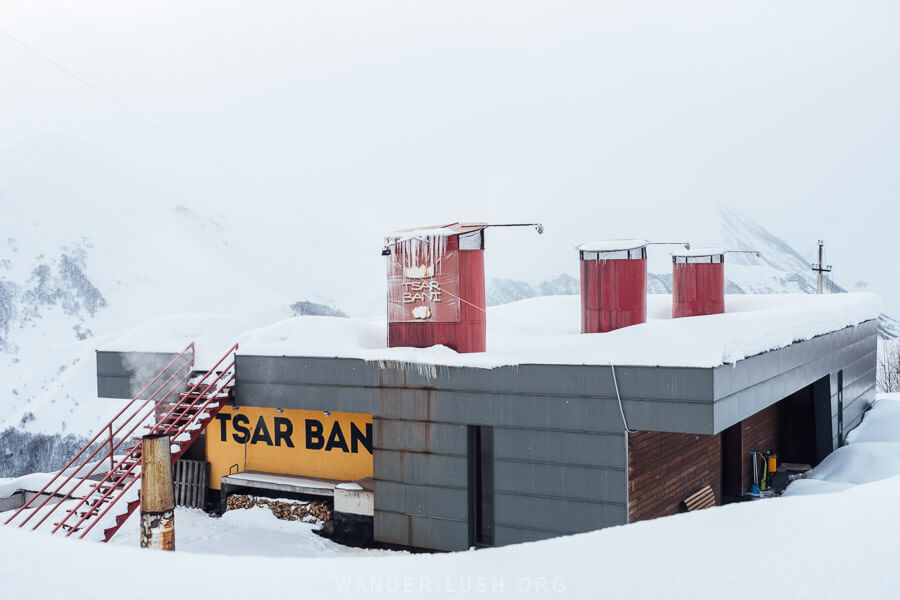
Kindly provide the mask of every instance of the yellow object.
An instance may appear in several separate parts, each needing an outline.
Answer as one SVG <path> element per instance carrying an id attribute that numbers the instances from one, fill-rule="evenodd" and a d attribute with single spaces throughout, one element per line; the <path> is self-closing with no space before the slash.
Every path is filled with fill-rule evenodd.
<path id="1" fill-rule="evenodd" d="M 776 472 L 777 465 L 776 456 L 774 455 L 769 455 L 767 461 L 768 463 L 767 468 L 768 472 L 772 473 Z"/>
<path id="2" fill-rule="evenodd" d="M 350 481 L 373 476 L 372 441 L 372 416 L 367 414 L 314 411 L 267 408 L 225 406 L 205 431 L 207 459 L 210 463 L 210 488 L 220 489 L 222 476 L 248 470 Z"/>

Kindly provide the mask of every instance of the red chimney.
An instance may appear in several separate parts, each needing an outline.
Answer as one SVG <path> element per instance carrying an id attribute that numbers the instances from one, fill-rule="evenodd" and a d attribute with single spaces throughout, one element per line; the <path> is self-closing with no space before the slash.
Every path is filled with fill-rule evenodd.
<path id="1" fill-rule="evenodd" d="M 487 223 L 454 223 L 448 225 L 398 231 L 387 236 L 384 253 L 387 257 L 388 319 L 388 346 L 428 347 L 441 344 L 462 353 L 486 351 L 486 331 L 484 257 L 484 231 Z"/>
<path id="2" fill-rule="evenodd" d="M 699 249 L 672 253 L 673 261 L 672 300 L 672 318 L 725 313 L 724 297 L 725 289 L 724 262 L 725 250 L 713 248 Z"/>
<path id="3" fill-rule="evenodd" d="M 579 245 L 582 310 L 582 333 L 605 332 L 628 326 L 645 322 L 647 314 L 647 240 L 610 240 Z"/>

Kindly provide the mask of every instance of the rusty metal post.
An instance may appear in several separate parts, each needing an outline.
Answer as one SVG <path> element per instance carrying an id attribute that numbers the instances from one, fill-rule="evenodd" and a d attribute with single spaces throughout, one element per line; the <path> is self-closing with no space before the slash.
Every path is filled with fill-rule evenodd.
<path id="1" fill-rule="evenodd" d="M 174 511 L 174 497 L 170 440 L 169 435 L 145 435 L 142 439 L 142 447 L 140 543 L 142 548 L 150 548 L 164 550 L 175 550 Z"/>

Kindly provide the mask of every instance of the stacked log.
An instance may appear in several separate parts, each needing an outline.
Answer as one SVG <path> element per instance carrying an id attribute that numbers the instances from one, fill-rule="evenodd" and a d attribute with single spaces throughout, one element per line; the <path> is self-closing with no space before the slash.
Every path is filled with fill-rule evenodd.
<path id="1" fill-rule="evenodd" d="M 291 521 L 301 520 L 307 522 L 316 522 L 320 523 L 333 520 L 333 507 L 331 503 L 326 501 L 316 502 L 307 502 L 284 499 L 271 499 L 246 495 L 235 494 L 227 497 L 226 510 L 245 509 L 259 506 L 269 508 L 276 518 Z"/>

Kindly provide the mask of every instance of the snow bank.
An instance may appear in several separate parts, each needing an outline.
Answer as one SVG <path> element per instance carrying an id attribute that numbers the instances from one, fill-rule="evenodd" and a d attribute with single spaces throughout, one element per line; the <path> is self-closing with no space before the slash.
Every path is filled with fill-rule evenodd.
<path id="1" fill-rule="evenodd" d="M 243 334 L 239 339 L 242 354 L 341 357 L 489 368 L 506 365 L 530 363 L 714 367 L 877 318 L 881 306 L 878 297 L 871 294 L 845 294 L 823 295 L 788 294 L 784 295 L 726 295 L 726 314 L 671 320 L 671 296 L 651 295 L 648 299 L 648 322 L 608 333 L 580 334 L 580 300 L 578 296 L 552 296 L 529 299 L 488 309 L 488 352 L 461 355 L 441 345 L 425 349 L 386 348 L 386 327 L 383 319 L 370 320 L 299 317 Z"/>
<path id="2" fill-rule="evenodd" d="M 850 444 L 839 448 L 827 457 L 810 473 L 809 478 L 834 483 L 859 484 L 868 483 L 900 475 L 900 442 L 860 442 Z"/>
<path id="3" fill-rule="evenodd" d="M 378 554 L 379 551 L 346 547 L 313 533 L 319 526 L 298 520 L 289 521 L 276 518 L 269 508 L 256 506 L 248 509 L 229 510 L 220 518 L 212 518 L 200 509 L 176 508 L 176 547 L 180 553 L 240 556 L 302 557 L 363 556 Z M 111 540 L 109 544 L 130 549 L 139 547 L 139 514 L 137 510 Z"/>
<path id="4" fill-rule="evenodd" d="M 900 442 L 900 394 L 879 394 L 875 403 L 866 414 L 861 424 L 847 435 L 847 443 L 852 444 L 863 442 Z"/>
<path id="5" fill-rule="evenodd" d="M 326 547 L 321 558 L 295 558 L 284 556 L 242 556 L 239 572 L 215 576 L 222 571 L 222 556 L 181 550 L 171 553 L 138 550 L 134 522 L 122 528 L 132 536 L 120 545 L 76 542 L 0 526 L 0 579 L 6 597 L 119 599 L 125 590 L 131 599 L 156 598 L 160 592 L 152 585 L 134 585 L 134 565 L 139 563 L 141 572 L 165 574 L 168 597 L 177 600 L 225 593 L 230 597 L 277 597 L 296 593 L 319 598 L 378 598 L 404 593 L 408 597 L 510 597 L 530 593 L 537 596 L 585 598 L 759 598 L 761 586 L 778 591 L 778 597 L 807 598 L 893 598 L 900 580 L 895 567 L 900 558 L 896 540 L 900 532 L 900 477 L 836 493 L 737 504 L 552 540 L 479 551 L 443 554 L 360 553 L 354 556 L 336 556 Z M 301 533 L 307 526 L 298 522 L 274 523 L 260 511 L 247 511 L 195 529 L 180 510 L 176 517 L 176 547 L 239 554 L 242 548 L 273 553 L 284 546 L 287 529 Z M 768 566 L 763 584 L 747 574 L 758 570 L 762 556 Z M 88 575 L 102 565 L 103 583 Z M 46 557 L 53 556 L 52 572 L 47 566 Z M 272 526 L 281 532 L 274 542 Z M 304 546 L 313 538 L 297 541 Z"/>
<path id="6" fill-rule="evenodd" d="M 101 463 L 95 461 L 87 463 L 82 466 L 74 466 L 64 471 L 62 476 L 55 480 L 51 489 L 54 490 L 71 476 L 70 481 L 59 490 L 63 493 L 72 492 L 74 497 L 81 497 L 87 494 L 90 490 L 88 485 L 82 485 L 83 481 L 79 476 L 86 477 L 92 473 L 101 473 L 105 472 Z M 0 479 L 0 498 L 8 497 L 20 490 L 39 491 L 56 476 L 57 472 L 49 472 L 45 473 L 31 473 L 20 477 Z M 92 471 L 97 464 L 101 465 L 97 469 Z M 34 505 L 39 504 L 36 500 Z"/>
<path id="7" fill-rule="evenodd" d="M 138 523 L 133 516 L 110 544 L 84 543 L 0 526 L 0 579 L 5 597 L 120 599 L 124 589 L 133 600 L 159 596 L 154 586 L 134 586 L 134 565 L 139 563 L 143 572 L 165 573 L 169 598 L 179 600 L 225 593 L 234 597 L 279 596 L 298 592 L 320 598 L 383 597 L 404 593 L 407 597 L 507 597 L 529 595 L 582 598 L 611 597 L 686 599 L 722 597 L 756 599 L 764 588 L 777 591 L 778 598 L 895 598 L 900 579 L 896 567 L 900 554 L 896 540 L 900 534 L 900 476 L 854 485 L 888 475 L 898 467 L 892 454 L 875 449 L 900 444 L 900 397 L 881 396 L 860 427 L 850 434 L 851 443 L 812 472 L 815 478 L 793 482 L 793 496 L 741 503 L 539 542 L 468 552 L 428 555 L 349 549 L 314 535 L 310 524 L 277 520 L 264 508 L 233 511 L 215 520 L 196 510 L 177 509 L 175 554 L 138 550 Z M 240 576 L 198 577 L 198 573 L 219 573 L 223 554 L 240 555 Z M 768 566 L 763 585 L 748 576 L 763 557 Z M 103 586 L 87 575 L 102 564 Z M 52 577 L 48 577 L 47 556 L 54 556 Z M 821 494 L 836 487 L 847 490 L 838 494 Z"/>
<path id="8" fill-rule="evenodd" d="M 865 415 L 862 423 L 847 435 L 847 444 L 833 452 L 803 478 L 791 483 L 785 492 L 785 496 L 840 492 L 859 485 L 900 476 L 900 394 L 879 394 L 875 403 Z"/>

